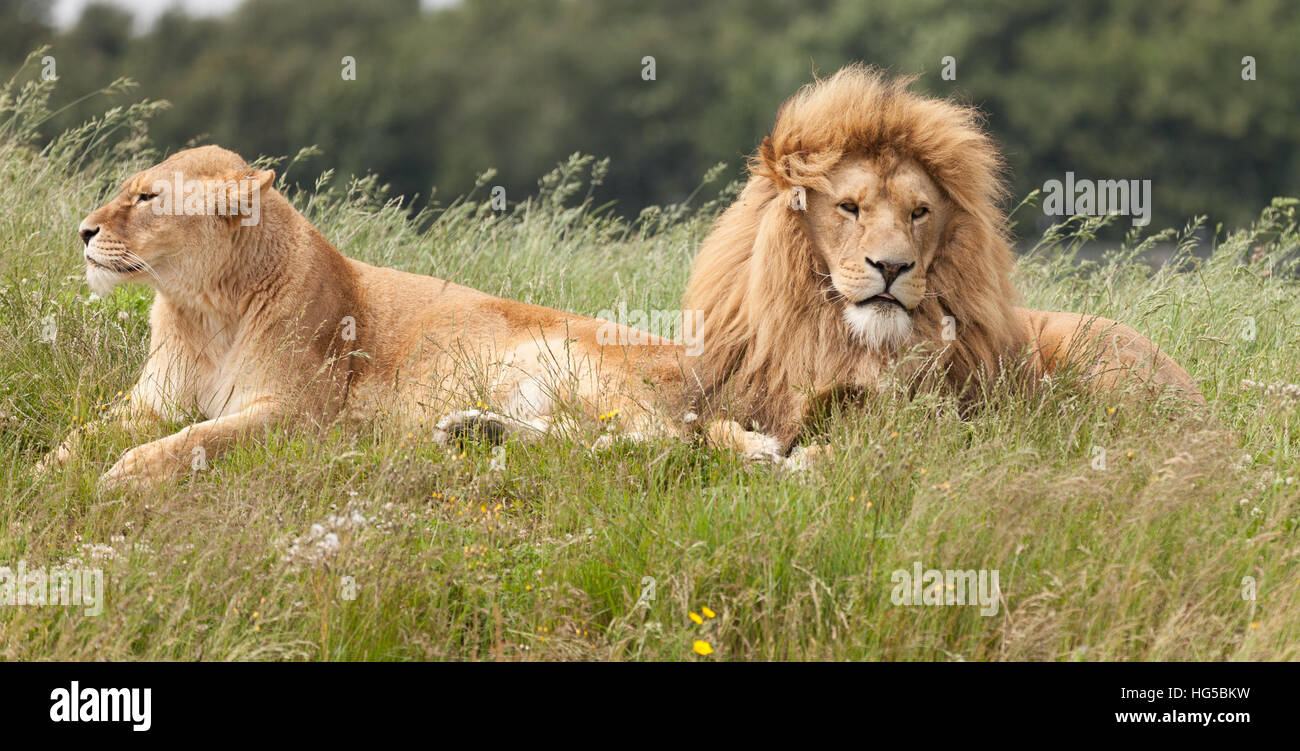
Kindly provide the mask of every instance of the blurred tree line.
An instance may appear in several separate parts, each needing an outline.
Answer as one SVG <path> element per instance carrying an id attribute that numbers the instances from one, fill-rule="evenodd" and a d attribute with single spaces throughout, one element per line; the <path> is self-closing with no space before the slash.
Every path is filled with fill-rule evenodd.
<path id="1" fill-rule="evenodd" d="M 448 199 L 472 188 L 476 175 L 493 166 L 511 201 L 534 192 L 537 178 L 575 150 L 613 158 L 599 195 L 628 212 L 685 198 L 714 163 L 727 162 L 733 175 L 769 128 L 779 103 L 815 73 L 824 75 L 855 59 L 919 76 L 917 89 L 979 104 L 1008 156 L 1017 197 L 1070 170 L 1079 177 L 1152 179 L 1156 227 L 1177 224 L 1197 213 L 1232 224 L 1248 221 L 1273 195 L 1300 194 L 1300 73 L 1300 5 L 1290 0 L 1096 0 L 1083 4 L 1048 0 L 989 0 L 979 3 L 907 0 L 465 0 L 422 11 L 418 0 L 247 0 L 231 15 L 213 18 L 167 10 L 148 30 L 134 30 L 133 16 L 117 5 L 89 5 L 71 29 L 52 29 L 48 0 L 0 0 L 0 67 L 5 79 L 30 50 L 50 42 L 60 81 L 56 99 L 67 104 L 123 75 L 140 82 L 132 97 L 164 98 L 174 104 L 150 128 L 155 142 L 169 151 L 198 142 L 218 143 L 247 155 L 292 155 L 314 143 L 325 152 L 294 173 L 304 184 L 330 166 L 340 174 L 375 172 L 398 193 Z M 51 134 L 104 109 L 106 102 L 76 103 L 47 126 Z M 1256 80 L 1242 80 L 1245 56 L 1254 58 Z M 344 80 L 344 56 L 355 59 L 355 80 Z M 646 81 L 644 57 L 654 56 L 654 79 Z"/>

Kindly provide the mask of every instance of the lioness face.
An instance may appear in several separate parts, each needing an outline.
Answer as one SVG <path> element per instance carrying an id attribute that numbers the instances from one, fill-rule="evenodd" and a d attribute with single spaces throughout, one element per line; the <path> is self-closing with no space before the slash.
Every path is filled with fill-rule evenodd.
<path id="1" fill-rule="evenodd" d="M 843 306 L 843 319 L 852 335 L 866 345 L 883 350 L 893 349 L 904 343 L 913 331 L 912 315 L 926 294 L 926 271 L 936 251 L 953 207 L 927 174 L 913 159 L 854 156 L 843 159 L 828 175 L 829 191 L 809 191 L 807 198 L 807 221 L 813 244 L 825 264 L 836 303 Z"/>
<path id="2" fill-rule="evenodd" d="M 238 221 L 232 221 L 230 206 L 239 207 L 241 186 L 259 175 L 234 153 L 213 146 L 183 151 L 162 162 L 127 179 L 115 197 L 88 215 L 81 223 L 77 231 L 83 242 L 87 281 L 94 292 L 103 295 L 122 282 L 139 281 L 157 286 L 170 280 L 210 278 L 227 259 Z M 222 191 L 219 210 L 213 193 Z M 244 199 L 250 194 L 245 186 Z"/>

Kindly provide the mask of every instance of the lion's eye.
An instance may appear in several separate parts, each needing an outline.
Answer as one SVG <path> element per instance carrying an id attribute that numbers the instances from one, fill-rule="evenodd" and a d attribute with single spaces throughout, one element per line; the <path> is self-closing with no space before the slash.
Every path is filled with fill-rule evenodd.
<path id="1" fill-rule="evenodd" d="M 156 197 L 157 197 L 158 193 L 142 193 L 137 196 L 136 203 L 137 204 L 143 203 L 151 200 Z"/>
<path id="2" fill-rule="evenodd" d="M 911 214 L 913 221 L 918 220 L 928 215 L 929 209 L 923 205 L 919 207 L 915 208 Z"/>
<path id="3" fill-rule="evenodd" d="M 859 213 L 859 209 L 858 205 L 850 201 L 840 202 L 838 208 L 855 216 Z"/>

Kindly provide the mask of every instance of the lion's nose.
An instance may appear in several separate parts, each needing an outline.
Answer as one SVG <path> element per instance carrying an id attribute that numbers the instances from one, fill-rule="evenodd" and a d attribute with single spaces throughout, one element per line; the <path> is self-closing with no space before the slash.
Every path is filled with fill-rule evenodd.
<path id="1" fill-rule="evenodd" d="M 878 262 L 866 257 L 867 262 L 878 269 L 881 273 L 887 290 L 896 278 L 914 266 L 914 263 L 900 263 Z"/>
<path id="2" fill-rule="evenodd" d="M 79 231 L 79 235 L 83 241 L 83 244 L 88 245 L 91 240 L 99 231 L 100 227 L 96 226 L 92 227 L 83 227 Z"/>

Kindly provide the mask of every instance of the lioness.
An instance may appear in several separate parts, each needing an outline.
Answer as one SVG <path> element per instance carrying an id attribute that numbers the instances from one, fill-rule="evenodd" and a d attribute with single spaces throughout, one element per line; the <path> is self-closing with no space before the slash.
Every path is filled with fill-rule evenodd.
<path id="1" fill-rule="evenodd" d="M 105 418 L 135 432 L 197 412 L 204 419 L 174 434 L 130 449 L 100 480 L 103 487 L 161 479 L 189 471 L 198 452 L 208 459 L 240 438 L 283 420 L 323 422 L 340 415 L 384 409 L 398 420 L 427 421 L 438 441 L 474 427 L 539 434 L 573 424 L 557 418 L 597 421 L 597 415 L 616 413 L 627 435 L 684 434 L 695 431 L 682 391 L 682 347 L 667 341 L 640 346 L 601 346 L 596 333 L 611 323 L 501 298 L 435 278 L 369 265 L 342 255 L 273 187 L 274 171 L 253 169 L 236 153 L 209 146 L 183 151 L 126 180 L 118 194 L 79 224 L 89 285 L 101 295 L 125 281 L 154 286 L 149 357 L 126 402 L 111 410 Z M 704 438 L 751 455 L 770 454 L 771 439 L 727 425 Z M 40 465 L 66 461 L 78 445 L 76 432 Z M 462 408 L 479 403 L 499 407 L 499 412 Z"/>

